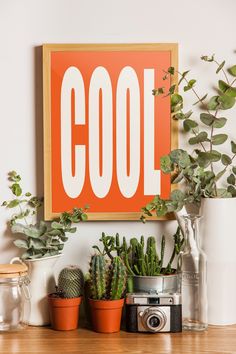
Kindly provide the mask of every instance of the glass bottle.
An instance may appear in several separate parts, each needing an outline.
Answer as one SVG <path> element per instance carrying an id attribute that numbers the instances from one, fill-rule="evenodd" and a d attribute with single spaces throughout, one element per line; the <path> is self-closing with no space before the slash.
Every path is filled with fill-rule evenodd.
<path id="1" fill-rule="evenodd" d="M 199 229 L 198 227 L 200 216 L 188 214 L 181 217 L 184 222 L 184 236 L 185 238 L 184 247 L 178 258 L 178 267 L 181 277 L 182 303 L 182 313 L 183 329 L 188 330 L 199 331 L 207 329 L 207 291 L 206 270 L 207 263 L 205 254 L 201 249 L 199 243 Z"/>

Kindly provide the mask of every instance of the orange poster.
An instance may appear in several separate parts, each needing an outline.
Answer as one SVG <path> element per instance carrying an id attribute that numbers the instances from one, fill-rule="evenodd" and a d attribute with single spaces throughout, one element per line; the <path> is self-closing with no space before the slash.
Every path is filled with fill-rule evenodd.
<path id="1" fill-rule="evenodd" d="M 70 210 L 76 206 L 82 207 L 87 204 L 90 206 L 90 219 L 139 219 L 141 207 L 148 203 L 156 194 L 168 199 L 171 187 L 169 177 L 160 171 L 160 157 L 170 151 L 173 146 L 169 100 L 152 96 L 152 90 L 163 85 L 163 73 L 176 61 L 176 45 L 153 45 L 44 45 L 44 79 L 45 183 L 46 218 L 50 218 L 66 210 Z M 167 79 L 164 83 L 167 92 L 172 82 Z"/>

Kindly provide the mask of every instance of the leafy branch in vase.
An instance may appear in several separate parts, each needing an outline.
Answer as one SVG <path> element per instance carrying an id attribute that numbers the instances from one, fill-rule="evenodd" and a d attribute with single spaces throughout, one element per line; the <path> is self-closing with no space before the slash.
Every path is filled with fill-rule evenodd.
<path id="1" fill-rule="evenodd" d="M 178 82 L 173 84 L 166 94 L 163 87 L 158 88 L 153 90 L 153 95 L 165 98 L 169 97 L 170 101 L 172 119 L 181 121 L 183 126 L 184 132 L 191 135 L 188 138 L 188 143 L 193 150 L 189 153 L 182 149 L 177 149 L 170 152 L 170 154 L 161 157 L 161 169 L 163 173 L 171 175 L 171 182 L 174 184 L 184 182 L 184 189 L 175 189 L 171 194 L 169 200 L 164 200 L 158 195 L 142 209 L 143 213 L 141 218 L 144 222 L 146 215 L 151 216 L 154 210 L 158 216 L 162 216 L 170 212 L 181 210 L 184 205 L 191 203 L 200 203 L 201 197 L 212 198 L 227 198 L 236 197 L 236 185 L 235 180 L 236 172 L 236 168 L 233 164 L 236 154 L 236 145 L 235 141 L 231 140 L 230 145 L 231 155 L 225 154 L 223 150 L 218 147 L 229 141 L 229 136 L 219 131 L 228 123 L 224 112 L 234 107 L 236 100 L 236 65 L 225 70 L 225 61 L 219 63 L 212 54 L 212 56 L 202 56 L 201 59 L 206 62 L 210 62 L 216 64 L 216 74 L 223 73 L 223 80 L 218 80 L 217 85 L 217 94 L 208 99 L 208 94 L 199 95 L 196 89 L 197 80 L 193 79 L 189 79 L 190 71 L 181 72 L 177 72 L 180 78 Z M 184 92 L 191 91 L 196 99 L 192 106 L 201 109 L 201 113 L 190 111 L 184 113 L 184 98 L 176 91 L 182 87 Z M 175 76 L 175 67 L 169 67 L 164 73 L 163 80 Z M 228 185 L 219 188 L 219 182 Z M 223 182 L 221 177 L 226 177 Z"/>

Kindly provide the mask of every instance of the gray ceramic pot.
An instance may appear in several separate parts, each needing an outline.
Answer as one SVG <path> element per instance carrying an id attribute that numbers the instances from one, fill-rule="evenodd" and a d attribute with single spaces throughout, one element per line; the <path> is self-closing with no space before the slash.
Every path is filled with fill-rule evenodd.
<path id="1" fill-rule="evenodd" d="M 179 274 L 172 274 L 174 275 L 170 275 L 148 276 L 133 276 L 133 291 L 136 292 L 145 292 L 170 293 L 174 293 L 179 292 L 180 288 Z"/>

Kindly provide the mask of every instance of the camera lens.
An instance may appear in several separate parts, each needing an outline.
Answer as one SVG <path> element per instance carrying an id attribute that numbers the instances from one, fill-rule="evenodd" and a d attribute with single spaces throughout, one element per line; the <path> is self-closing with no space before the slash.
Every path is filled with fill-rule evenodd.
<path id="1" fill-rule="evenodd" d="M 165 312 L 163 309 L 156 307 L 149 307 L 143 312 L 142 319 L 143 326 L 150 332 L 158 332 L 162 330 L 165 326 L 167 322 L 167 317 Z"/>
<path id="2" fill-rule="evenodd" d="M 149 319 L 149 326 L 153 328 L 155 328 L 159 327 L 160 323 L 160 319 L 156 316 L 151 316 Z"/>

